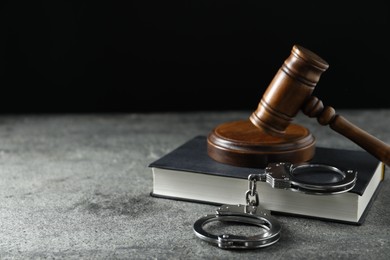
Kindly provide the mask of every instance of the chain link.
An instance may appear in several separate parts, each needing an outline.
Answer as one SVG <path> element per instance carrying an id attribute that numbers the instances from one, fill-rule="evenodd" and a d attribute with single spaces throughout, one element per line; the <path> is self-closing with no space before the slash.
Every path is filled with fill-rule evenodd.
<path id="1" fill-rule="evenodd" d="M 257 190 L 257 182 L 258 178 L 259 178 L 257 174 L 250 174 L 248 177 L 248 189 L 246 193 L 246 202 L 248 206 L 258 206 L 259 204 L 259 200 Z"/>

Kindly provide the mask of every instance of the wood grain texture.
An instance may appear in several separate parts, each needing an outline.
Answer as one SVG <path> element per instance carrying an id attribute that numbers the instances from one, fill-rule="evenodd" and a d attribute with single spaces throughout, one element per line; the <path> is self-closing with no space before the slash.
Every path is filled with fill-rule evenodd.
<path id="1" fill-rule="evenodd" d="M 289 56 L 278 71 L 263 95 L 259 103 L 258 108 L 254 111 L 250 117 L 251 122 L 255 125 L 266 130 L 271 134 L 276 135 L 283 135 L 287 127 L 301 108 L 303 103 L 310 97 L 323 72 L 329 67 L 329 64 L 316 54 L 305 48 L 298 45 L 294 45 Z"/>
<path id="2" fill-rule="evenodd" d="M 318 122 L 322 125 L 329 125 L 330 128 L 349 139 L 386 164 L 390 166 L 390 146 L 367 132 L 361 129 L 352 123 L 342 116 L 337 114 L 334 108 L 329 106 L 324 107 L 323 102 L 316 97 L 312 95 L 302 109 L 303 113 L 310 117 L 316 117 Z"/>
<path id="3" fill-rule="evenodd" d="M 237 166 L 256 167 L 265 167 L 268 163 L 286 161 L 295 163 L 308 161 L 314 156 L 315 148 L 315 139 L 308 129 L 296 124 L 290 124 L 287 128 L 284 135 L 282 137 L 270 135 L 255 126 L 248 120 L 240 120 L 224 123 L 219 125 L 212 130 L 208 136 L 208 155 L 215 160 L 221 162 Z"/>

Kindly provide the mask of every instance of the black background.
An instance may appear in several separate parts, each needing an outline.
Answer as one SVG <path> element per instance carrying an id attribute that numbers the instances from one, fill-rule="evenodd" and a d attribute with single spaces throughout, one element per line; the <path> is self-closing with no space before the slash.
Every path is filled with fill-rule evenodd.
<path id="1" fill-rule="evenodd" d="M 390 102 L 387 96 L 389 85 L 389 10 L 385 1 L 356 1 L 333 3 L 326 1 L 289 1 L 285 3 L 274 1 L 213 1 L 209 0 L 155 1 L 92 1 L 59 1 L 11 1 L 0 4 L 1 26 L 0 58 L 1 113 L 80 112 L 144 112 L 255 109 L 264 91 L 290 52 L 293 44 L 299 44 L 315 52 L 329 63 L 330 67 L 322 76 L 314 92 L 325 104 L 337 108 L 390 108 Z"/>

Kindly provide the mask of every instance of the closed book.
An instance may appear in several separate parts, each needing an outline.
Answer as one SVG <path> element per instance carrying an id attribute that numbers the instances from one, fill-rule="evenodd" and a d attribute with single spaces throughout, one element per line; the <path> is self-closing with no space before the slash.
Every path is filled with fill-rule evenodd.
<path id="1" fill-rule="evenodd" d="M 333 195 L 316 195 L 283 189 L 272 188 L 267 182 L 257 182 L 257 189 L 259 196 L 259 201 L 263 208 L 270 210 L 274 214 L 279 214 L 299 216 L 359 225 L 363 223 L 371 205 L 374 201 L 385 175 L 385 165 L 366 151 L 341 149 L 322 147 L 316 147 L 315 154 L 310 163 L 329 165 L 341 169 L 350 169 L 357 172 L 357 178 L 355 186 L 347 192 Z M 246 204 L 246 193 L 248 189 L 248 175 L 256 173 L 262 173 L 265 169 L 258 168 L 240 167 L 217 162 L 207 155 L 207 136 L 196 136 L 148 165 L 153 173 L 153 187 L 150 193 L 153 197 L 187 201 L 217 205 L 230 204 Z"/>

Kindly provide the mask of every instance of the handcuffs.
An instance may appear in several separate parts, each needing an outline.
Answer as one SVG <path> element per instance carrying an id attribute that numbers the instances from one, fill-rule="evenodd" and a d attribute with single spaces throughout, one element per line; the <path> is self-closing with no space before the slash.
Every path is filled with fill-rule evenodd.
<path id="1" fill-rule="evenodd" d="M 193 225 L 193 230 L 196 236 L 223 249 L 252 249 L 270 246 L 275 243 L 280 239 L 281 226 L 277 219 L 272 216 L 269 210 L 265 209 L 260 205 L 256 182 L 261 181 L 270 184 L 272 188 L 283 189 L 315 195 L 330 195 L 343 193 L 352 189 L 356 182 L 357 176 L 357 172 L 353 170 L 343 170 L 329 165 L 304 163 L 296 164 L 280 162 L 268 164 L 263 173 L 250 174 L 248 177 L 248 190 L 245 194 L 246 200 L 246 205 L 241 204 L 235 205 L 223 205 L 217 209 L 215 214 L 206 215 L 198 219 Z M 241 236 L 229 234 L 221 234 L 217 235 L 207 232 L 204 228 L 205 225 L 214 221 L 243 223 L 253 225 L 259 227 L 263 232 L 257 235 L 247 236 Z M 316 181 L 311 180 L 314 174 L 316 174 Z"/>

